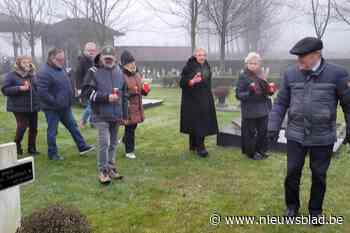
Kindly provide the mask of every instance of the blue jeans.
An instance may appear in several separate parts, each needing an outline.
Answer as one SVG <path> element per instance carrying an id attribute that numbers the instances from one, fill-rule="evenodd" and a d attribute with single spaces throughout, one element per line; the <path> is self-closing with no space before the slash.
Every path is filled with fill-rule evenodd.
<path id="1" fill-rule="evenodd" d="M 92 113 L 91 104 L 89 100 L 82 114 L 81 119 L 80 119 L 83 124 L 86 124 L 88 121 L 91 122 L 91 115 Z"/>
<path id="2" fill-rule="evenodd" d="M 87 147 L 87 145 L 79 130 L 75 120 L 72 112 L 70 108 L 62 110 L 58 111 L 46 110 L 44 111 L 48 126 L 47 131 L 48 155 L 50 158 L 58 155 L 56 140 L 57 131 L 59 122 L 61 122 L 70 133 L 74 140 L 80 152 Z"/>

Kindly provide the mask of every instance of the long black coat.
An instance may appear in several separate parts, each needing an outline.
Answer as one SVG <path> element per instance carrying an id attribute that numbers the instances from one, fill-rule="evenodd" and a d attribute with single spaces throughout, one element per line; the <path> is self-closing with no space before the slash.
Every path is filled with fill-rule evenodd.
<path id="1" fill-rule="evenodd" d="M 180 86 L 182 89 L 181 112 L 180 127 L 180 132 L 188 134 L 192 134 L 198 136 L 205 136 L 218 134 L 218 127 L 213 96 L 211 90 L 211 73 L 209 64 L 207 62 L 203 65 L 198 64 L 194 57 L 191 57 L 183 69 L 181 76 Z M 198 83 L 191 87 L 189 86 L 189 82 L 199 71 L 204 75 L 204 81 Z"/>

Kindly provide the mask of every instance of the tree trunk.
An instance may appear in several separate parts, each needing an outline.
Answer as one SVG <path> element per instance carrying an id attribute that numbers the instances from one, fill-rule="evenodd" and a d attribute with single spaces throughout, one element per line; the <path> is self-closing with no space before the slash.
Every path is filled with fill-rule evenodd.
<path id="1" fill-rule="evenodd" d="M 220 36 L 220 73 L 224 73 L 225 71 L 225 63 L 226 47 L 226 35 L 225 31 L 223 31 Z"/>
<path id="2" fill-rule="evenodd" d="M 30 40 L 31 56 L 34 63 L 35 64 L 37 65 L 37 61 L 35 55 L 35 40 L 33 35 L 31 35 Z"/>
<path id="3" fill-rule="evenodd" d="M 14 55 L 15 59 L 18 55 L 18 44 L 15 32 L 12 32 L 13 45 Z"/>
<path id="4" fill-rule="evenodd" d="M 196 48 L 196 33 L 198 17 L 198 0 L 192 0 L 190 1 L 191 17 L 191 44 L 192 54 Z"/>

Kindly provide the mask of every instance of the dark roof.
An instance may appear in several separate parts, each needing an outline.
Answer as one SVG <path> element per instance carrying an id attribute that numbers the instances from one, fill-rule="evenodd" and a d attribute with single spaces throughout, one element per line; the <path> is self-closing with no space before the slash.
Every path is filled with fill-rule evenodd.
<path id="1" fill-rule="evenodd" d="M 191 56 L 192 52 L 190 47 L 171 47 L 149 46 L 117 46 L 116 48 L 119 55 L 125 50 L 127 50 L 132 53 L 136 60 L 139 61 L 185 61 Z"/>
<path id="2" fill-rule="evenodd" d="M 96 30 L 101 30 L 105 29 L 109 35 L 114 36 L 122 36 L 125 34 L 111 28 L 95 22 L 91 20 L 84 18 L 69 18 L 58 22 L 51 25 L 50 26 L 47 31 L 47 36 L 55 36 L 59 35 L 63 37 L 70 36 L 75 37 L 79 37 L 81 33 L 89 33 L 96 34 Z"/>

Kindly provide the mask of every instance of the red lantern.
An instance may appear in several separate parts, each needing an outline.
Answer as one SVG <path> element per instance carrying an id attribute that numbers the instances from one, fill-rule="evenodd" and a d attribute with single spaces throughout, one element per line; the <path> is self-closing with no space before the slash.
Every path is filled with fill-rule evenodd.
<path id="1" fill-rule="evenodd" d="M 145 93 L 148 93 L 150 90 L 150 85 L 146 82 L 144 83 L 143 84 L 143 89 Z"/>
<path id="2" fill-rule="evenodd" d="M 249 85 L 249 89 L 250 91 L 255 93 L 257 89 L 256 86 L 256 85 L 254 82 Z"/>
<path id="3" fill-rule="evenodd" d="M 116 88 L 113 88 L 112 93 L 114 95 L 118 95 L 118 90 L 120 89 Z"/>
<path id="4" fill-rule="evenodd" d="M 271 82 L 270 84 L 269 82 L 268 89 L 268 93 L 270 94 L 274 94 L 276 92 L 277 88 L 275 83 Z"/>

